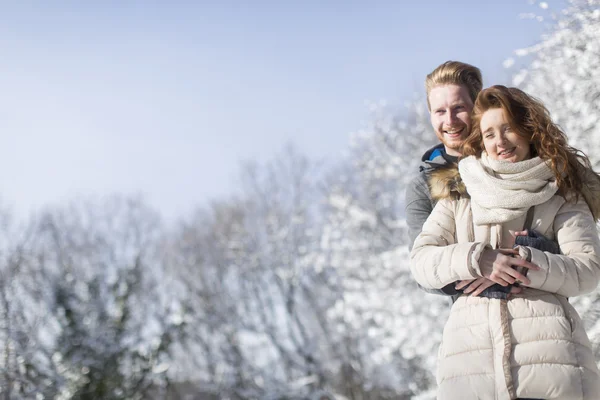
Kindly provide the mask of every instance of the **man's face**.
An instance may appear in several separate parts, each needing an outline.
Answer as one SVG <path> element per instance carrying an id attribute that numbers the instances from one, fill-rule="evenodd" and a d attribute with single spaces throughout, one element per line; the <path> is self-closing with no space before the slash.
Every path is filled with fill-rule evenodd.
<path id="1" fill-rule="evenodd" d="M 429 93 L 430 115 L 430 119 L 434 130 L 439 140 L 444 144 L 447 154 L 455 156 L 460 156 L 460 147 L 469 134 L 471 127 L 471 112 L 473 108 L 473 103 L 466 88 L 462 86 L 451 84 L 434 87 Z"/>

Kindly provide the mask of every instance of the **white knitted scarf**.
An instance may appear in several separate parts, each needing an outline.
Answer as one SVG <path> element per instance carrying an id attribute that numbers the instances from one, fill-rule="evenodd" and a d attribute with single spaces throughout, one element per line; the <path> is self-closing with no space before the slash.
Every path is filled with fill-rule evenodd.
<path id="1" fill-rule="evenodd" d="M 503 161 L 491 160 L 484 151 L 479 159 L 473 156 L 466 157 L 459 162 L 459 172 L 470 196 L 474 223 L 478 225 L 498 223 L 503 223 L 517 218 L 525 214 L 531 206 L 542 204 L 548 200 L 558 191 L 553 172 L 548 163 L 537 157 L 515 163 Z"/>

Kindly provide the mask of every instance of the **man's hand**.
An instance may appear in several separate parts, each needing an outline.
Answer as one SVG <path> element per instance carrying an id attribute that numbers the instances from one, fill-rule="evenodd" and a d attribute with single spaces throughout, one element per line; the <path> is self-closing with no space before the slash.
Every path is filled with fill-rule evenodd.
<path id="1" fill-rule="evenodd" d="M 473 280 L 463 280 L 458 282 L 454 287 L 458 290 L 464 289 L 463 293 L 469 294 L 472 296 L 478 296 L 485 290 L 496 283 L 486 278 L 478 278 Z M 510 292 L 512 294 L 518 294 L 522 292 L 522 288 L 517 286 L 512 286 Z"/>
<path id="2" fill-rule="evenodd" d="M 518 250 L 512 249 L 485 249 L 479 260 L 479 264 L 482 275 L 490 280 L 503 286 L 507 286 L 519 281 L 527 285 L 530 284 L 530 280 L 525 276 L 516 270 L 515 267 L 524 267 L 533 270 L 540 270 L 538 266 L 519 257 Z"/>

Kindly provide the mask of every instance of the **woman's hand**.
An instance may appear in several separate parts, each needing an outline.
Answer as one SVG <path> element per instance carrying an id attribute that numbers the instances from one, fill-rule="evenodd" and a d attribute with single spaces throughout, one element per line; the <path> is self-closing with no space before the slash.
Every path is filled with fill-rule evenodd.
<path id="1" fill-rule="evenodd" d="M 513 232 L 509 230 L 515 239 L 515 246 L 525 246 L 534 248 L 542 251 L 547 252 L 554 254 L 560 254 L 560 248 L 555 240 L 548 239 L 534 230 L 530 231 L 526 230 Z"/>
<path id="2" fill-rule="evenodd" d="M 525 276 L 516 270 L 515 267 L 524 267 L 533 270 L 540 270 L 538 266 L 520 258 L 517 249 L 485 249 L 479 260 L 479 264 L 482 275 L 490 280 L 503 286 L 507 286 L 519 281 L 527 285 L 530 284 L 530 280 Z"/>
<path id="3" fill-rule="evenodd" d="M 456 283 L 455 288 L 458 290 L 464 289 L 462 293 L 469 294 L 472 296 L 479 296 L 483 291 L 497 283 L 487 278 L 482 278 L 471 280 L 463 280 Z M 510 292 L 512 294 L 518 294 L 522 292 L 522 288 L 518 286 L 512 286 Z"/>

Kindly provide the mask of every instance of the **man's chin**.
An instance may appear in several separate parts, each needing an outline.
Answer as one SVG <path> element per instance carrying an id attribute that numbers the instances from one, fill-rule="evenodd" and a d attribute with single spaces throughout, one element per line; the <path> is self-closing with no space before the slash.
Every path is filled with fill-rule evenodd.
<path id="1" fill-rule="evenodd" d="M 445 140 L 443 143 L 446 148 L 458 151 L 461 147 L 465 140 L 466 139 L 459 139 L 461 140 L 456 139 L 458 140 L 451 140 L 453 141 Z"/>

